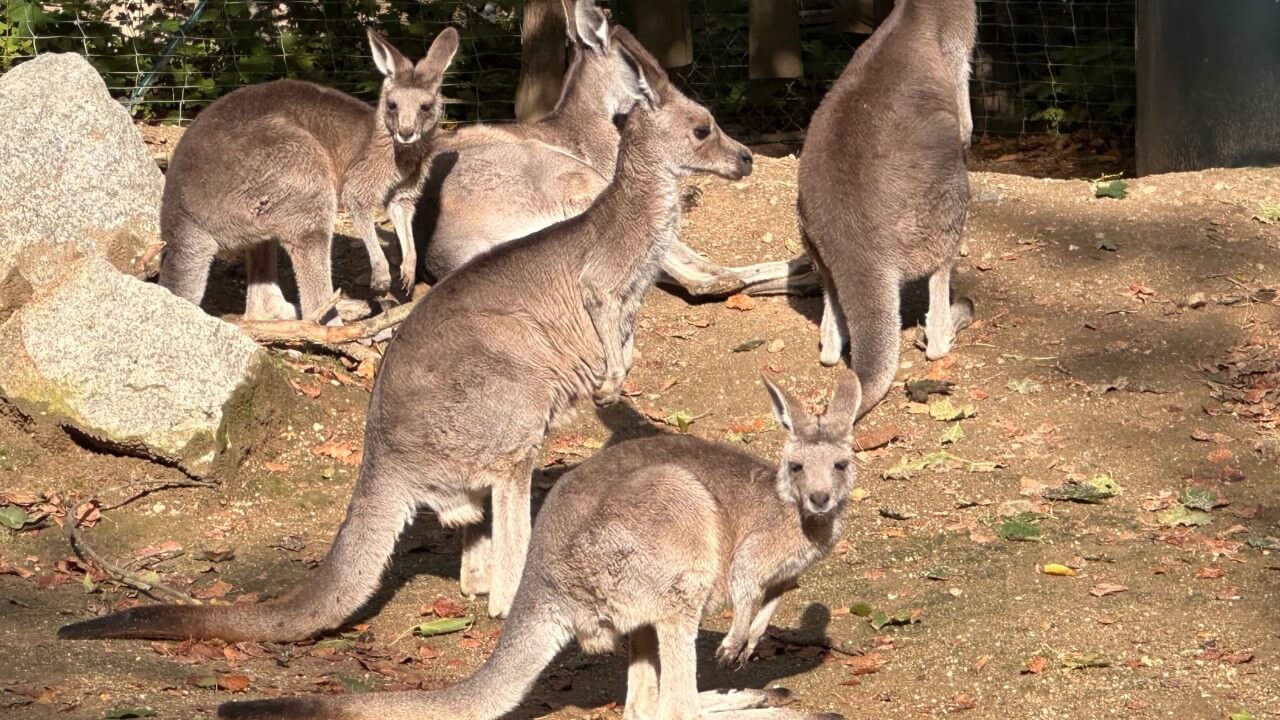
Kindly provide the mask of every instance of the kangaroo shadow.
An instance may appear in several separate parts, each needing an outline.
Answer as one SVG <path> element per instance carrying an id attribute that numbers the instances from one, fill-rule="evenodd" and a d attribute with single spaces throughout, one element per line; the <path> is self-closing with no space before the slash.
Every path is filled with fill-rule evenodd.
<path id="1" fill-rule="evenodd" d="M 575 644 L 570 644 L 543 672 L 530 694 L 515 711 L 505 716 L 506 720 L 529 720 L 568 707 L 593 708 L 612 702 L 623 703 L 626 690 L 627 654 L 624 642 L 622 647 L 609 656 L 584 656 Z M 767 635 L 760 642 L 752 661 L 739 670 L 721 668 L 715 661 L 715 652 L 725 633 L 703 629 L 696 640 L 698 663 L 698 690 L 707 690 L 767 687 L 783 679 L 804 673 L 822 665 L 823 651 L 815 646 L 789 646 L 774 640 Z M 807 606 L 802 614 L 798 628 L 793 629 L 794 636 L 817 641 L 826 636 L 831 617 L 830 609 L 814 602 Z M 803 705 L 804 697 L 797 699 Z"/>

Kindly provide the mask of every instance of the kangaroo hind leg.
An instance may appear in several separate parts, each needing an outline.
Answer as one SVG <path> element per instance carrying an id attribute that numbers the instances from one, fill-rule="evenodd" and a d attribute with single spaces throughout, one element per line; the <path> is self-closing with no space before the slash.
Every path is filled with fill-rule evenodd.
<path id="1" fill-rule="evenodd" d="M 900 353 L 900 287 L 896 277 L 858 276 L 841 283 L 837 298 L 842 309 L 850 342 L 850 365 L 862 382 L 863 398 L 858 417 L 863 416 L 883 399 L 892 385 L 897 370 Z"/>
<path id="2" fill-rule="evenodd" d="M 954 344 L 955 334 L 972 323 L 974 311 L 972 302 L 965 297 L 954 303 L 951 302 L 950 289 L 951 265 L 947 264 L 935 271 L 929 278 L 929 306 L 926 316 L 926 357 L 930 360 L 936 360 L 945 356 Z"/>

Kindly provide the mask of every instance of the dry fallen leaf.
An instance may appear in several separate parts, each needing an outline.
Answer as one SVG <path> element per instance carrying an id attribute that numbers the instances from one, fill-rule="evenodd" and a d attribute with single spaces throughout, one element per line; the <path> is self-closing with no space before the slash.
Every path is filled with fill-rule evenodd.
<path id="1" fill-rule="evenodd" d="M 1195 577 L 1199 579 L 1214 579 L 1221 578 L 1226 574 L 1224 569 L 1217 567 L 1202 567 L 1195 573 Z"/>
<path id="2" fill-rule="evenodd" d="M 1101 583 L 1096 585 L 1090 590 L 1090 594 L 1097 597 L 1101 597 L 1128 591 L 1128 587 L 1123 585 L 1106 583 Z"/>
<path id="3" fill-rule="evenodd" d="M 242 692 L 250 686 L 251 682 L 249 677 L 241 674 L 220 674 L 217 679 L 217 685 L 218 689 L 228 692 L 235 693 Z"/>
<path id="4" fill-rule="evenodd" d="M 977 700 L 967 693 L 962 693 L 955 695 L 947 709 L 952 712 L 957 712 L 974 709 L 977 705 Z"/>
<path id="5" fill-rule="evenodd" d="M 436 616 L 442 618 L 457 618 L 466 616 L 467 606 L 458 600 L 442 596 L 436 598 L 430 607 L 430 611 Z"/>
<path id="6" fill-rule="evenodd" d="M 1223 448 L 1219 448 L 1212 451 L 1208 455 L 1209 462 L 1216 464 L 1221 464 L 1229 462 L 1233 459 L 1234 455 L 1230 450 Z"/>
<path id="7" fill-rule="evenodd" d="M 884 658 L 880 653 L 871 652 L 860 656 L 855 656 L 844 662 L 852 669 L 852 674 L 856 676 L 876 673 L 885 665 Z"/>
<path id="8" fill-rule="evenodd" d="M 740 294 L 729 296 L 725 302 L 726 308 L 742 311 L 751 311 L 756 305 L 756 300 L 748 295 Z"/>
<path id="9" fill-rule="evenodd" d="M 270 472 L 286 472 L 291 468 L 288 464 L 269 461 L 263 463 L 264 468 Z"/>
<path id="10" fill-rule="evenodd" d="M 1048 662 L 1046 658 L 1042 656 L 1035 656 L 1028 660 L 1024 668 L 1023 674 L 1040 674 L 1047 668 Z"/>
<path id="11" fill-rule="evenodd" d="M 231 584 L 221 579 L 217 579 L 212 585 L 202 588 L 197 589 L 191 593 L 193 597 L 204 600 L 223 597 L 228 594 L 233 587 Z"/>

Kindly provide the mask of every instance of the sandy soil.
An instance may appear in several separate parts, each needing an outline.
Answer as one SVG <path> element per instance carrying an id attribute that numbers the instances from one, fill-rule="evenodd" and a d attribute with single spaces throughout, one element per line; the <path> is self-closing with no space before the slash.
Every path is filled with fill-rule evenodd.
<path id="1" fill-rule="evenodd" d="M 1233 712 L 1280 719 L 1280 440 L 1276 426 L 1280 392 L 1280 305 L 1265 289 L 1280 284 L 1280 227 L 1267 221 L 1280 201 L 1280 172 L 1237 169 L 1131 180 L 1127 199 L 1097 199 L 1088 183 L 976 172 L 966 257 L 959 264 L 957 291 L 974 299 L 979 319 L 944 360 L 929 364 L 913 345 L 915 316 L 905 319 L 900 380 L 950 380 L 954 407 L 972 407 L 972 418 L 942 422 L 897 386 L 859 428 L 864 437 L 896 437 L 889 445 L 860 454 L 858 490 L 839 551 L 808 574 L 776 615 L 774 624 L 845 651 L 773 639 L 741 673 L 721 672 L 710 659 L 728 620 L 708 617 L 700 644 L 704 687 L 783 685 L 795 690 L 799 706 L 857 717 L 927 718 L 955 713 L 969 718 L 1224 718 Z M 104 718 L 111 710 L 150 707 L 162 718 L 207 718 L 229 697 L 440 686 L 466 675 L 488 655 L 501 624 L 482 617 L 468 632 L 422 639 L 406 633 L 437 610 L 483 614 L 483 605 L 457 596 L 457 539 L 425 514 L 405 539 L 379 599 L 350 633 L 299 645 L 56 641 L 53 632 L 63 623 L 138 601 L 91 569 L 89 584 L 57 526 L 0 537 L 0 717 Z M 170 585 L 228 602 L 266 597 L 287 588 L 321 557 L 352 489 L 354 466 L 336 455 L 359 451 L 367 393 L 362 380 L 333 358 L 282 353 L 300 388 L 289 431 L 250 457 L 239 477 L 216 489 L 166 490 L 105 512 L 84 537 L 101 553 L 122 563 L 152 554 L 150 566 Z M 690 433 L 745 443 L 762 456 L 773 457 L 783 436 L 772 422 L 757 375 L 765 371 L 810 400 L 821 400 L 835 372 L 817 365 L 817 299 L 759 299 L 746 311 L 719 302 L 695 305 L 658 288 L 645 304 L 628 401 L 550 437 L 539 486 L 612 439 L 676 430 L 661 420 L 681 410 L 695 417 Z M 703 180 L 682 234 L 692 246 L 727 264 L 789 257 L 799 250 L 794 214 L 795 160 L 761 159 L 757 173 L 742 183 Z M 94 454 L 52 433 L 35 435 L 0 416 L 0 505 L 56 492 L 122 500 L 141 479 L 169 476 L 142 461 Z M 625 683 L 621 659 L 585 657 L 571 649 L 550 668 L 517 717 L 620 718 Z M 1094 505 L 1049 500 L 1044 489 L 1106 475 L 1120 492 Z M 354 291 L 367 267 L 357 242 L 339 240 L 339 281 Z M 237 268 L 220 268 L 211 310 L 235 313 Z M 909 612 L 913 623 L 874 629 L 863 608 Z M 1178 517 L 1209 521 L 1199 527 L 1168 527 Z M 1075 576 L 1046 575 L 1049 564 L 1067 565 Z M 1005 538 L 1020 530 L 1039 534 L 1028 542 Z M 1212 509 L 1189 516 L 1180 500 Z"/>

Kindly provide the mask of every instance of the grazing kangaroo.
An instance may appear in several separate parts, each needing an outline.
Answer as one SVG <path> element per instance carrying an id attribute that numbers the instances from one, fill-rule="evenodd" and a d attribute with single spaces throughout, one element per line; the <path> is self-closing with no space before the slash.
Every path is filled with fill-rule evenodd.
<path id="1" fill-rule="evenodd" d="M 752 169 L 751 152 L 719 130 L 709 112 L 673 87 L 660 67 L 635 58 L 632 87 L 641 100 L 626 118 L 615 180 L 586 213 L 484 255 L 438 283 L 405 320 L 387 350 L 369 404 L 361 470 L 346 517 L 324 562 L 302 587 L 280 601 L 251 606 L 148 606 L 66 626 L 59 637 L 218 637 L 230 640 L 299 640 L 341 625 L 375 593 L 398 536 L 423 505 L 433 510 L 444 526 L 465 526 L 462 564 L 464 592 L 490 592 L 489 612 L 495 616 L 507 613 L 523 569 L 529 541 L 531 475 L 544 436 L 587 394 L 601 404 L 616 401 L 631 358 L 636 313 L 657 272 L 658 260 L 673 240 L 679 217 L 678 180 L 692 172 L 708 172 L 738 180 Z M 493 516 L 492 543 L 477 528 L 491 491 Z"/>
<path id="2" fill-rule="evenodd" d="M 630 651 L 625 718 L 632 720 L 811 720 L 840 717 L 771 708 L 787 698 L 784 690 L 739 690 L 697 693 L 695 641 L 702 616 L 729 605 L 734 619 L 716 654 L 723 665 L 740 666 L 748 660 L 780 600 L 798 576 L 827 554 L 841 536 L 841 517 L 856 474 L 850 458 L 855 418 L 862 398 L 856 375 L 843 373 L 825 415 L 812 416 L 792 397 L 765 379 L 778 421 L 789 431 L 780 464 L 776 465 L 729 445 L 681 435 L 665 435 L 626 442 L 603 451 L 560 478 L 549 494 L 533 531 L 528 567 L 493 655 L 469 678 L 440 692 L 375 693 L 331 698 L 276 699 L 222 704 L 219 717 L 249 720 L 316 718 L 326 720 L 489 720 L 505 716 L 525 697 L 545 667 L 572 638 L 587 653 L 610 653 L 625 635 Z"/>
<path id="3" fill-rule="evenodd" d="M 970 195 L 963 151 L 972 130 L 968 89 L 969 63 L 976 31 L 975 0 L 899 0 L 883 25 L 858 49 L 813 116 L 799 164 L 799 213 L 803 239 L 823 279 L 825 303 L 821 327 L 821 363 L 838 364 L 846 341 L 850 343 L 851 366 L 864 382 L 863 414 L 882 401 L 894 379 L 899 357 L 899 294 L 902 283 L 929 275 L 929 307 L 926 319 L 927 358 L 938 359 L 950 350 L 956 332 L 971 323 L 974 308 L 968 300 L 950 303 L 950 275 L 964 225 Z"/>
<path id="4" fill-rule="evenodd" d="M 401 283 L 411 288 L 417 260 L 411 230 L 419 167 L 441 114 L 441 79 L 460 43 L 456 29 L 446 28 L 433 42 L 425 59 L 414 65 L 372 29 L 368 35 L 375 63 L 385 78 L 377 107 L 316 84 L 292 80 L 273 81 L 236 90 L 204 109 L 178 144 L 168 170 L 161 211 L 161 232 L 165 243 L 160 282 L 176 294 L 199 305 L 205 293 L 210 265 L 216 255 L 244 255 L 248 280 L 247 319 L 294 319 L 298 315 L 277 286 L 276 244 L 288 251 L 296 275 L 304 320 L 327 311 L 332 297 L 331 245 L 338 206 L 346 205 L 369 254 L 374 288 L 384 292 L 390 285 L 389 266 L 378 241 L 373 218 L 376 207 L 385 207 L 397 230 L 402 250 Z"/>
<path id="5" fill-rule="evenodd" d="M 627 90 L 627 55 L 658 64 L 632 34 L 620 27 L 610 28 L 604 14 L 589 0 L 563 0 L 567 34 L 576 51 L 554 111 L 538 121 L 498 126 L 472 126 L 436 138 L 425 174 L 425 185 L 416 218 L 415 234 L 426 239 L 423 254 L 426 270 L 439 279 L 487 250 L 583 212 L 608 185 L 616 166 L 619 137 L 613 118 L 627 111 L 633 101 Z M 692 295 L 724 295 L 745 290 L 755 293 L 799 292 L 813 288 L 814 283 L 788 279 L 794 267 L 786 262 L 771 262 L 738 268 L 723 268 L 705 260 L 677 240 L 661 261 L 667 281 L 676 283 Z"/>

